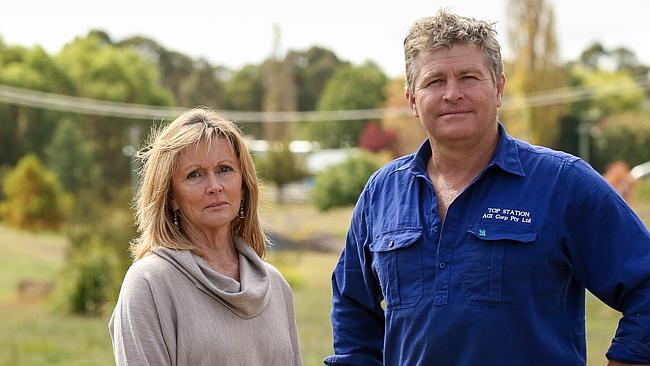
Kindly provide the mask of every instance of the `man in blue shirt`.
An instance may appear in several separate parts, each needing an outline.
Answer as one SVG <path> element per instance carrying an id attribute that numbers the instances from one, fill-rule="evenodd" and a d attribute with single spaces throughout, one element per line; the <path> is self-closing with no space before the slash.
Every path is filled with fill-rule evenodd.
<path id="1" fill-rule="evenodd" d="M 332 317 L 335 355 L 325 358 L 326 365 L 474 365 L 585 365 L 585 288 L 623 315 L 607 356 L 610 365 L 650 364 L 650 239 L 647 229 L 615 191 L 584 161 L 565 153 L 531 145 L 510 137 L 497 119 L 505 82 L 499 46 L 494 28 L 489 23 L 440 11 L 435 17 L 423 18 L 413 25 L 405 41 L 407 87 L 406 98 L 429 136 L 416 153 L 395 160 L 373 174 L 359 199 L 354 212 L 345 247 L 333 275 L 333 304 Z"/>

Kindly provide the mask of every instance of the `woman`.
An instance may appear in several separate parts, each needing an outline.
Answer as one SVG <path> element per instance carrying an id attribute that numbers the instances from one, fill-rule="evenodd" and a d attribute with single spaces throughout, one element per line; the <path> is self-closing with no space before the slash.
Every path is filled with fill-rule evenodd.
<path id="1" fill-rule="evenodd" d="M 257 214 L 258 196 L 257 180 L 251 156 L 237 127 L 208 110 L 194 109 L 183 114 L 162 130 L 153 132 L 149 146 L 139 154 L 143 158 L 142 180 L 135 200 L 136 218 L 140 235 L 132 244 L 131 250 L 135 260 L 125 277 L 116 306 L 109 323 L 116 363 L 122 365 L 303 365 L 299 353 L 291 290 L 279 272 L 261 259 L 265 253 L 265 236 Z"/>

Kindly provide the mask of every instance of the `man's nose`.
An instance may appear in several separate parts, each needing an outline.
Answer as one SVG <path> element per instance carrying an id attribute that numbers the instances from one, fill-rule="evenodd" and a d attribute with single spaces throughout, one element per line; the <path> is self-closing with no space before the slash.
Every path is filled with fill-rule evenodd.
<path id="1" fill-rule="evenodd" d="M 450 79 L 446 81 L 443 97 L 446 101 L 455 102 L 460 101 L 463 97 L 463 92 L 461 87 L 458 81 L 454 79 Z"/>

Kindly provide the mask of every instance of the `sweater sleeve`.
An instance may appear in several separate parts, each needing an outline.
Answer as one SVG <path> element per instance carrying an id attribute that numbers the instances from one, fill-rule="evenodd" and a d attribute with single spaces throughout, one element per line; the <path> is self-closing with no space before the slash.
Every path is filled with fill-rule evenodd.
<path id="1" fill-rule="evenodd" d="M 162 328 L 160 316 L 154 296 L 149 279 L 136 263 L 128 271 L 122 285 L 117 303 L 109 322 L 109 330 L 112 340 L 113 349 L 116 365 L 174 365 L 167 344 L 174 344 L 173 340 L 165 339 Z"/>
<path id="2" fill-rule="evenodd" d="M 293 350 L 294 360 L 294 366 L 302 366 L 303 362 L 300 353 L 296 322 L 295 318 L 295 314 L 293 297 L 291 289 L 284 279 L 283 281 L 283 291 L 285 299 L 286 308 L 288 323 L 288 328 L 290 333 L 291 345 Z"/>

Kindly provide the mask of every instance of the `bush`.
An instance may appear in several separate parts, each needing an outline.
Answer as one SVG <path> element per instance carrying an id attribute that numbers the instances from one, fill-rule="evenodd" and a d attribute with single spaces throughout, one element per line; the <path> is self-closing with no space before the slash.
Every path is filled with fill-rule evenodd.
<path id="1" fill-rule="evenodd" d="M 316 177 L 315 185 L 312 194 L 312 198 L 314 203 L 319 210 L 325 211 L 335 207 L 346 206 L 355 204 L 365 185 L 370 175 L 381 166 L 370 154 L 359 154 L 358 156 L 352 157 L 340 164 L 327 169 Z"/>
<path id="2" fill-rule="evenodd" d="M 633 112 L 614 115 L 607 118 L 598 125 L 599 133 L 595 139 L 595 149 L 592 163 L 597 170 L 602 171 L 606 166 L 615 161 L 621 160 L 627 162 L 631 167 L 650 160 L 650 115 L 645 113 Z"/>
<path id="3" fill-rule="evenodd" d="M 66 266 L 59 281 L 60 289 L 58 296 L 58 304 L 68 313 L 90 315 L 98 315 L 102 314 L 106 305 L 114 299 L 116 291 L 114 287 L 117 270 L 116 260 L 113 252 L 98 240 L 94 240 L 91 244 L 81 250 L 71 253 Z"/>
<path id="4" fill-rule="evenodd" d="M 35 155 L 29 154 L 19 160 L 15 168 L 6 175 L 3 184 L 3 189 L 6 200 L 0 204 L 0 214 L 8 225 L 19 228 L 32 230 L 51 229 L 57 229 L 61 227 L 72 205 L 72 198 L 64 192 L 55 174 L 46 169 Z"/>

